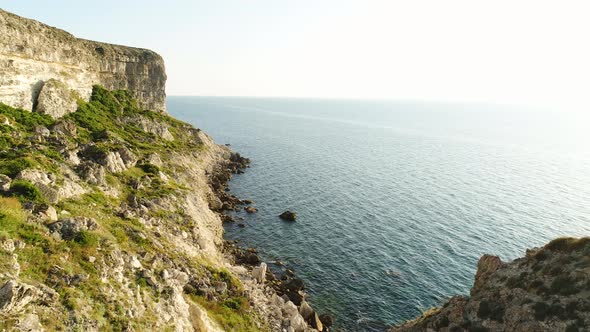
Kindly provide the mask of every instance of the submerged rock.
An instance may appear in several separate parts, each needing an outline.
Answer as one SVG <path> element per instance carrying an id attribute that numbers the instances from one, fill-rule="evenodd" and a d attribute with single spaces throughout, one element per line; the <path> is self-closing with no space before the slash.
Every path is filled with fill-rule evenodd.
<path id="1" fill-rule="evenodd" d="M 255 207 L 247 206 L 249 207 L 245 207 L 244 210 L 248 213 L 254 213 L 258 212 L 258 209 L 254 208 Z"/>
<path id="2" fill-rule="evenodd" d="M 288 210 L 279 215 L 280 218 L 287 221 L 295 221 L 297 218 L 297 214 L 294 212 Z"/>

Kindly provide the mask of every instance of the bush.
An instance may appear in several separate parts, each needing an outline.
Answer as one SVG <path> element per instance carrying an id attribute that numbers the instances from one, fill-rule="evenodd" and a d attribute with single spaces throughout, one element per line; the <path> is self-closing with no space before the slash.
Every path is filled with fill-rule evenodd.
<path id="1" fill-rule="evenodd" d="M 12 178 L 16 177 L 21 171 L 31 167 L 36 166 L 34 162 L 27 158 L 13 159 L 15 160 L 4 161 L 0 162 L 0 173 L 4 174 Z"/>
<path id="2" fill-rule="evenodd" d="M 565 275 L 566 276 L 560 276 L 553 280 L 550 286 L 550 290 L 552 294 L 570 295 L 575 294 L 579 291 L 578 290 L 575 285 L 575 280 L 572 280 L 569 276 Z"/>
<path id="3" fill-rule="evenodd" d="M 54 120 L 49 116 L 45 114 L 33 112 L 26 111 L 19 109 L 13 108 L 4 104 L 0 103 L 0 113 L 8 117 L 13 119 L 19 125 L 23 126 L 26 131 L 32 131 L 34 127 L 41 125 L 47 127 L 53 124 Z"/>
<path id="4" fill-rule="evenodd" d="M 99 238 L 96 234 L 86 231 L 82 231 L 75 235 L 74 240 L 74 241 L 82 246 L 88 247 L 92 247 L 97 246 L 99 242 Z"/>
<path id="5" fill-rule="evenodd" d="M 477 314 L 479 318 L 484 319 L 488 318 L 499 322 L 503 321 L 503 317 L 505 312 L 505 308 L 501 304 L 494 302 L 484 300 L 480 302 Z"/>
<path id="6" fill-rule="evenodd" d="M 22 180 L 16 180 L 11 183 L 10 191 L 11 195 L 27 200 L 37 202 L 41 202 L 44 200 L 41 192 L 37 186 L 28 181 Z"/>
<path id="7" fill-rule="evenodd" d="M 568 252 L 575 251 L 589 247 L 590 247 L 590 237 L 586 237 L 582 238 L 559 238 L 554 240 L 547 244 L 544 248 L 552 251 L 561 252 Z"/>
<path id="8" fill-rule="evenodd" d="M 159 167 L 155 165 L 149 163 L 145 163 L 137 166 L 142 169 L 145 173 L 149 174 L 158 175 L 160 171 Z"/>

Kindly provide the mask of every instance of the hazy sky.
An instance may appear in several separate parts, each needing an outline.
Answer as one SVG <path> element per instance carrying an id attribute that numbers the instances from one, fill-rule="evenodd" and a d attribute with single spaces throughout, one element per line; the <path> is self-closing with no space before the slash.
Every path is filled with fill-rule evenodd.
<path id="1" fill-rule="evenodd" d="M 218 95 L 383 98 L 484 101 L 511 103 L 564 105 L 587 105 L 590 94 L 590 1 L 451 1 L 291 0 L 219 0 L 203 1 L 173 0 L 161 1 L 133 0 L 67 1 L 1 0 L 0 7 L 26 17 L 33 18 L 64 29 L 79 37 L 153 49 L 165 58 L 168 76 L 167 92 L 171 95 Z"/>

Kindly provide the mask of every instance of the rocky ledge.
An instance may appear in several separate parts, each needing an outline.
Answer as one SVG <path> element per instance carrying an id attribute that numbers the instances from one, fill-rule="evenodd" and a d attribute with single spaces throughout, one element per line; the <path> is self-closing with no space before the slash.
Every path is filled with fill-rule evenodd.
<path id="1" fill-rule="evenodd" d="M 484 255 L 479 262 L 474 284 L 469 296 L 455 296 L 441 307 L 429 310 L 422 317 L 391 329 L 390 332 L 433 331 L 560 331 L 568 332 L 588 331 L 590 327 L 590 238 L 560 238 L 552 241 L 543 247 L 527 250 L 525 257 L 509 262 L 503 262 L 496 256 Z"/>

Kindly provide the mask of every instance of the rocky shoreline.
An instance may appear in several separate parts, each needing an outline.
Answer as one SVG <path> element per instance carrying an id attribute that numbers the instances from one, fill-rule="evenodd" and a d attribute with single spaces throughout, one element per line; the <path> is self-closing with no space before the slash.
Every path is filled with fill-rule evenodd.
<path id="1" fill-rule="evenodd" d="M 268 287 L 270 296 L 276 308 L 280 308 L 282 312 L 299 313 L 294 318 L 281 320 L 281 327 L 283 331 L 331 331 L 335 319 L 329 314 L 318 314 L 306 300 L 305 286 L 303 280 L 297 277 L 292 269 L 286 268 L 283 274 L 274 273 L 258 254 L 258 250 L 254 248 L 242 248 L 237 241 L 225 239 L 223 251 L 233 264 L 245 267 L 257 282 Z M 231 152 L 229 159 L 224 163 L 220 164 L 210 177 L 210 186 L 215 196 L 210 200 L 210 208 L 218 214 L 223 222 L 237 222 L 234 218 L 225 212 L 231 211 L 239 211 L 243 205 L 253 204 L 251 200 L 239 198 L 229 193 L 228 183 L 234 175 L 243 174 L 245 169 L 250 168 L 250 159 L 246 158 L 235 152 Z M 247 206 L 243 209 L 250 213 L 256 212 L 255 208 Z M 283 266 L 281 262 L 273 262 L 274 265 Z"/>

